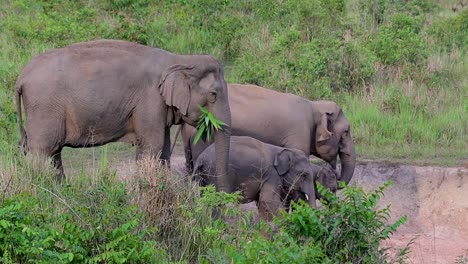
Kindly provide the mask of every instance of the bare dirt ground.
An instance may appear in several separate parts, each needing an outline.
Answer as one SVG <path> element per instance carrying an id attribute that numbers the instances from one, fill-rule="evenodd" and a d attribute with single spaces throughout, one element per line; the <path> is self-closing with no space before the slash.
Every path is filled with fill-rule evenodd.
<path id="1" fill-rule="evenodd" d="M 392 214 L 391 222 L 404 215 L 408 217 L 407 223 L 399 228 L 383 246 L 404 247 L 411 239 L 415 239 L 409 255 L 409 263 L 456 263 L 457 256 L 467 256 L 467 262 L 458 263 L 468 263 L 468 168 L 467 164 L 463 167 L 447 167 L 413 166 L 369 161 L 358 164 L 352 181 L 366 190 L 374 190 L 389 180 L 393 180 L 393 185 L 385 190 L 384 195 L 380 202 L 379 206 L 390 206 Z M 134 175 L 136 168 L 133 149 L 124 148 L 110 154 L 108 159 L 111 167 L 116 170 L 117 175 L 123 180 Z M 177 148 L 171 162 L 171 167 L 174 172 L 183 173 L 185 159 Z M 96 166 L 102 156 L 102 152 L 85 155 L 83 159 L 87 168 Z M 73 149 L 68 157 L 64 157 L 65 169 L 77 170 L 77 168 L 67 161 L 76 157 L 72 157 Z M 251 211 L 256 209 L 255 203 L 241 205 L 244 210 Z M 89 154 L 92 150 L 86 150 Z"/>
<path id="2" fill-rule="evenodd" d="M 441 167 L 425 167 L 367 162 L 357 166 L 353 180 L 357 184 L 367 190 L 372 190 L 389 180 L 393 180 L 393 185 L 384 192 L 385 196 L 381 199 L 380 206 L 391 205 L 392 221 L 404 215 L 408 216 L 408 220 L 391 238 L 387 246 L 405 246 L 412 238 L 416 238 L 410 252 L 410 263 L 455 263 L 457 256 L 467 255 L 468 243 L 468 169 L 464 167 L 447 168 Z"/>

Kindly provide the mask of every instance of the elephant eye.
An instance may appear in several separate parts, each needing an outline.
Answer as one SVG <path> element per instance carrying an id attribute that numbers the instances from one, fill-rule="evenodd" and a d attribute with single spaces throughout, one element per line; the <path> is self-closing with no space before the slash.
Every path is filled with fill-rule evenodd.
<path id="1" fill-rule="evenodd" d="M 208 97 L 208 99 L 210 103 L 214 103 L 216 101 L 217 97 L 217 93 L 215 92 L 209 92 Z"/>

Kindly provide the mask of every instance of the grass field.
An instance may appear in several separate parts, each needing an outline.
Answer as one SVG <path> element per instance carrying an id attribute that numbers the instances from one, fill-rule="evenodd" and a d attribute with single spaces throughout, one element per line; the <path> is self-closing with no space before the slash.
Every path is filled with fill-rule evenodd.
<path id="1" fill-rule="evenodd" d="M 276 223 L 274 240 L 264 236 L 269 227 L 266 223 L 255 224 L 238 212 L 239 225 L 230 225 L 221 219 L 212 220 L 211 215 L 227 202 L 236 200 L 235 196 L 223 196 L 209 189 L 202 190 L 148 163 L 126 183 L 119 180 L 108 160 L 129 160 L 134 156 L 132 147 L 112 144 L 93 150 L 65 149 L 64 158 L 73 171 L 65 184 L 59 185 L 53 181 L 54 170 L 40 162 L 23 158 L 17 151 L 19 132 L 13 96 L 14 83 L 22 69 L 32 57 L 48 50 L 77 42 L 104 38 L 129 40 L 179 53 L 210 53 L 223 63 L 227 82 L 250 83 L 316 100 L 321 99 L 334 100 L 340 104 L 351 124 L 359 159 L 389 160 L 403 163 L 460 166 L 468 157 L 468 3 L 463 0 L 309 0 L 266 0 L 262 1 L 208 0 L 176 0 L 160 1 L 138 0 L 57 1 L 41 0 L 3 0 L 0 5 L 0 261 L 6 263 L 83 263 L 258 263 L 299 262 L 312 259 L 322 263 L 350 262 L 382 263 L 391 261 L 377 249 L 380 242 L 404 220 L 392 226 L 384 224 L 385 213 L 374 209 L 381 191 L 370 194 L 351 188 L 346 191 L 343 200 L 324 211 L 303 207 Z M 363 227 L 362 232 L 352 232 L 354 224 Z M 237 213 L 223 208 L 222 215 Z M 347 247 L 335 248 L 336 240 Z M 310 226 L 323 228 L 309 230 Z"/>

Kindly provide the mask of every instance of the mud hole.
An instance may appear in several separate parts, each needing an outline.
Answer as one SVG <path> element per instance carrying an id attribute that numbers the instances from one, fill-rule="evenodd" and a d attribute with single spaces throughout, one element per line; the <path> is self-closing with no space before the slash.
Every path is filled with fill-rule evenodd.
<path id="1" fill-rule="evenodd" d="M 370 161 L 358 163 L 352 181 L 366 190 L 374 190 L 389 180 L 393 180 L 393 185 L 385 190 L 384 196 L 380 201 L 379 207 L 390 205 L 392 213 L 391 222 L 404 215 L 408 217 L 407 223 L 399 228 L 383 246 L 404 247 L 411 239 L 415 238 L 409 256 L 409 263 L 455 263 L 458 256 L 468 255 L 468 167 L 443 167 L 415 166 L 386 163 L 378 163 Z M 122 180 L 128 179 L 136 170 L 133 151 L 125 152 L 125 155 L 114 156 L 110 161 L 111 166 Z M 177 173 L 183 173 L 185 158 L 179 155 L 174 155 L 171 161 L 173 171 Z M 256 214 L 256 207 L 254 203 L 241 205 L 243 210 Z M 63 160 L 67 161 L 74 158 L 70 157 Z"/>

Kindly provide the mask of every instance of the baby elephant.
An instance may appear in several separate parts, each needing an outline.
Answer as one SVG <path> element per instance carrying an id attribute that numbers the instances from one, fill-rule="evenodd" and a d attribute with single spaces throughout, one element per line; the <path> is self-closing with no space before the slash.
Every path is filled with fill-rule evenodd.
<path id="1" fill-rule="evenodd" d="M 264 143 L 251 137 L 239 136 L 231 136 L 231 144 L 229 156 L 229 170 L 226 178 L 227 186 L 229 192 L 241 191 L 243 198 L 242 203 L 256 201 L 258 206 L 260 216 L 270 221 L 280 208 L 284 208 L 284 203 L 291 197 L 301 198 L 307 201 L 310 206 L 316 207 L 316 193 L 314 180 L 319 178 L 336 180 L 336 173 L 330 169 L 311 164 L 302 151 L 295 149 L 284 148 Z M 195 163 L 193 177 L 200 181 L 201 185 L 216 184 L 215 171 L 215 145 L 211 146 L 204 150 Z"/>

